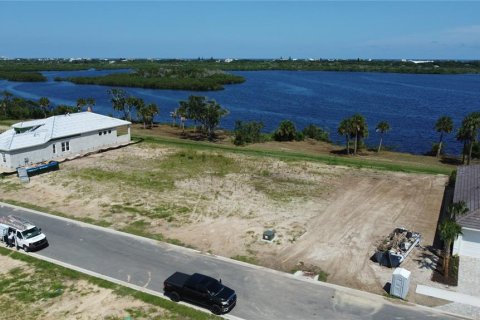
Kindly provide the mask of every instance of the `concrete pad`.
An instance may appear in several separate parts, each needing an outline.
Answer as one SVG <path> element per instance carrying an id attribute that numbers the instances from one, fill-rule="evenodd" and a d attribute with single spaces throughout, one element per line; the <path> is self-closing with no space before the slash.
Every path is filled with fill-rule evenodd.
<path id="1" fill-rule="evenodd" d="M 416 293 L 438 298 L 454 302 L 460 303 L 477 307 L 480 307 L 480 298 L 473 296 L 461 293 L 431 287 L 422 285 L 417 285 Z"/>

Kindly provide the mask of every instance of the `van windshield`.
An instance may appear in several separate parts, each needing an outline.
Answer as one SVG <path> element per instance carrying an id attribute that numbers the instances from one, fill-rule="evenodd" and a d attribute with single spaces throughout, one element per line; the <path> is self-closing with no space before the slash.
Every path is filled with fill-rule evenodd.
<path id="1" fill-rule="evenodd" d="M 35 237 L 41 234 L 41 231 L 36 227 L 34 227 L 32 228 L 22 232 L 22 235 L 27 239 Z"/>

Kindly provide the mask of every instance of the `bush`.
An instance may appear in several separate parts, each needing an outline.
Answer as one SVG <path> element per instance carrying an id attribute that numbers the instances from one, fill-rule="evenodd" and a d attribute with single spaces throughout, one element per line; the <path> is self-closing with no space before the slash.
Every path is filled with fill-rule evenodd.
<path id="1" fill-rule="evenodd" d="M 275 131 L 273 135 L 273 139 L 276 141 L 293 141 L 296 137 L 296 130 L 295 126 L 293 122 L 289 120 L 285 120 L 280 123 L 279 128 Z"/>
<path id="2" fill-rule="evenodd" d="M 265 125 L 261 122 L 253 121 L 248 122 L 236 121 L 235 125 L 234 134 L 234 145 L 244 145 L 248 143 L 256 143 L 262 141 L 261 131 Z"/>
<path id="3" fill-rule="evenodd" d="M 454 187 L 455 185 L 457 173 L 457 170 L 453 170 L 449 176 L 449 178 L 448 185 Z"/>
<path id="4" fill-rule="evenodd" d="M 304 134 L 302 133 L 304 132 L 298 131 L 297 131 L 295 135 L 295 141 L 303 141 L 305 138 Z"/>
<path id="5" fill-rule="evenodd" d="M 309 125 L 303 129 L 303 133 L 306 138 L 315 139 L 313 140 L 328 142 L 332 142 L 329 138 L 329 133 L 316 125 L 311 124 Z"/>
<path id="6" fill-rule="evenodd" d="M 438 151 L 439 145 L 439 143 L 433 143 L 430 152 L 427 153 L 427 155 L 436 156 Z M 442 155 L 446 154 L 444 152 L 446 144 L 444 143 L 442 143 L 442 148 L 440 154 Z"/>

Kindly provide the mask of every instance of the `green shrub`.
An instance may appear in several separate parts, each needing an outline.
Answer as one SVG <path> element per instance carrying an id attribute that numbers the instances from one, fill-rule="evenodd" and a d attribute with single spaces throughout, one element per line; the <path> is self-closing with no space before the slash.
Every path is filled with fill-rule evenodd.
<path id="1" fill-rule="evenodd" d="M 240 121 L 236 121 L 235 125 L 234 134 L 235 135 L 234 140 L 234 145 L 244 145 L 248 143 L 254 143 L 262 141 L 261 131 L 265 125 L 261 122 L 256 121 L 244 122 Z"/>
<path id="2" fill-rule="evenodd" d="M 329 137 L 329 133 L 325 130 L 313 124 L 309 124 L 308 126 L 303 129 L 303 133 L 306 138 L 315 139 L 313 140 L 328 142 L 330 143 L 331 141 Z"/>
<path id="3" fill-rule="evenodd" d="M 277 141 L 292 141 L 295 139 L 297 131 L 293 122 L 289 120 L 285 120 L 280 123 L 279 128 L 275 131 L 273 135 L 273 139 Z"/>

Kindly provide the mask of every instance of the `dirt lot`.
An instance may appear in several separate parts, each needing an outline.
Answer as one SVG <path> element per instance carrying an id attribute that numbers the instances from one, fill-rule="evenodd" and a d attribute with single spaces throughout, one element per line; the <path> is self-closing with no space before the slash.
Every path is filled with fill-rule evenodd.
<path id="1" fill-rule="evenodd" d="M 84 319 L 103 319 L 120 320 L 132 315 L 136 319 L 177 319 L 175 315 L 165 310 L 132 298 L 119 296 L 109 290 L 92 284 L 85 280 L 71 279 L 61 276 L 50 270 L 38 269 L 28 263 L 5 256 L 0 255 L 0 284 L 2 289 L 0 293 L 0 319 Z"/>
<path id="2" fill-rule="evenodd" d="M 329 274 L 328 281 L 334 283 L 382 294 L 385 283 L 390 280 L 392 270 L 380 267 L 370 261 L 376 244 L 399 225 L 421 233 L 423 246 L 432 245 L 446 178 L 442 176 L 385 172 L 334 166 L 310 162 L 285 162 L 269 158 L 258 158 L 232 154 L 217 154 L 206 151 L 181 150 L 142 143 L 64 163 L 59 171 L 33 177 L 30 184 L 21 185 L 14 176 L 0 182 L 2 190 L 0 198 L 31 203 L 75 217 L 93 219 L 113 228 L 176 240 L 209 253 L 245 260 L 288 272 L 296 268 L 299 263 L 317 266 Z M 411 288 L 415 288 L 415 283 L 434 285 L 429 281 L 431 272 L 427 253 L 415 248 L 414 253 L 403 266 L 413 272 Z M 262 232 L 267 228 L 274 228 L 278 235 L 272 244 L 261 240 Z M 417 300 L 411 289 L 410 301 Z"/>

